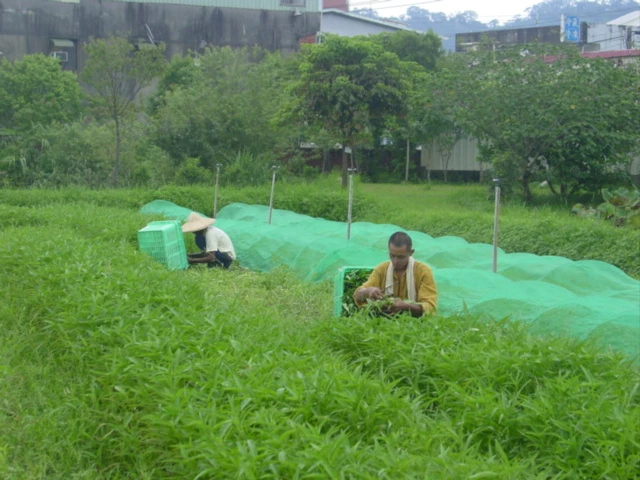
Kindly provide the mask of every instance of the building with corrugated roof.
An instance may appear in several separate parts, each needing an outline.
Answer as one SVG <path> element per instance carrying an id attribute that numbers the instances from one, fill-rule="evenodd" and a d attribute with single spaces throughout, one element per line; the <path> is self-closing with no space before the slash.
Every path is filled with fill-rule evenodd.
<path id="1" fill-rule="evenodd" d="M 186 54 L 189 50 L 196 51 L 209 45 L 238 47 L 259 45 L 271 51 L 280 51 L 285 55 L 299 50 L 300 40 L 320 31 L 322 0 L 143 0 L 134 2 L 127 0 L 1 0 L 0 5 L 0 58 L 18 59 L 27 54 L 44 53 L 59 58 L 64 68 L 72 70 L 82 69 L 85 59 L 82 46 L 90 37 L 105 38 L 115 34 L 127 36 L 134 44 L 165 42 L 168 57 Z"/>
<path id="2" fill-rule="evenodd" d="M 351 13 L 338 9 L 324 9 L 322 16 L 322 33 L 327 33 L 350 37 L 361 35 L 374 35 L 382 33 L 392 33 L 401 30 L 405 30 L 416 31 L 404 23 L 374 18 L 370 18 L 359 14 Z"/>

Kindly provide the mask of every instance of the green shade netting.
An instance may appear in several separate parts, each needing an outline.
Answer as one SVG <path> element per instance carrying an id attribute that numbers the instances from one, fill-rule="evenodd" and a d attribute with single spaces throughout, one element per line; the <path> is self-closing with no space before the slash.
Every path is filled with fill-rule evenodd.
<path id="1" fill-rule="evenodd" d="M 412 238 L 415 251 L 414 257 L 432 266 L 439 293 L 438 313 L 451 316 L 464 310 L 498 319 L 508 317 L 529 323 L 533 332 L 543 334 L 570 334 L 582 339 L 594 337 L 605 343 L 640 358 L 640 283 L 611 264 L 591 260 L 573 261 L 563 257 L 504 252 L 498 248 L 498 274 L 492 273 L 493 246 L 486 244 L 470 244 L 461 238 L 449 236 L 434 238 L 422 232 L 408 231 Z M 216 225 L 228 233 L 233 241 L 241 265 L 256 271 L 268 271 L 284 265 L 306 280 L 315 282 L 334 278 L 339 268 L 347 266 L 361 266 L 372 267 L 387 259 L 387 240 L 392 233 L 403 229 L 394 225 L 356 222 L 351 225 L 351 240 L 346 239 L 346 224 L 275 209 L 272 214 L 272 224 L 267 224 L 268 206 L 235 203 L 225 207 L 217 214 Z M 141 212 L 162 214 L 170 218 L 185 220 L 190 210 L 162 201 L 154 201 L 144 206 Z"/>
<path id="2" fill-rule="evenodd" d="M 156 200 L 143 206 L 140 211 L 144 214 L 149 214 L 162 215 L 170 219 L 175 220 L 186 221 L 192 210 L 179 206 L 171 202 L 163 200 Z"/>

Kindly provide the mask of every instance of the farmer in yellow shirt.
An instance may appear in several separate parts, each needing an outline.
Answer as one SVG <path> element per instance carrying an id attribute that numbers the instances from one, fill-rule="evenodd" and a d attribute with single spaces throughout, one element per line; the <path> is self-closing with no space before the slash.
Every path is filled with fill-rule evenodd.
<path id="1" fill-rule="evenodd" d="M 394 314 L 402 312 L 410 312 L 412 316 L 419 317 L 425 314 L 435 312 L 437 303 L 437 290 L 430 267 L 423 263 L 415 260 L 412 256 L 414 252 L 410 236 L 403 232 L 397 232 L 390 236 L 388 244 L 390 261 L 383 262 L 374 269 L 365 283 L 354 292 L 354 300 L 358 306 L 364 305 L 368 299 L 379 300 L 389 297 L 395 298 L 395 302 L 385 309 L 385 313 Z"/>

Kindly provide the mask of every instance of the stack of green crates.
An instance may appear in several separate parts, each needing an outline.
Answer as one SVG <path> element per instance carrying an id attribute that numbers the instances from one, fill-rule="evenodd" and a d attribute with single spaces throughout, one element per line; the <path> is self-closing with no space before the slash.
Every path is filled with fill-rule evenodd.
<path id="1" fill-rule="evenodd" d="M 374 269 L 370 266 L 346 266 L 338 269 L 338 270 L 334 278 L 334 298 L 333 313 L 334 317 L 341 317 L 343 314 L 343 308 L 344 284 L 346 275 L 354 271 L 364 270 L 369 273 Z"/>
<path id="2" fill-rule="evenodd" d="M 137 233 L 140 251 L 144 252 L 167 267 L 170 270 L 186 269 L 188 264 L 185 244 L 180 222 L 176 221 L 158 221 L 151 222 Z"/>

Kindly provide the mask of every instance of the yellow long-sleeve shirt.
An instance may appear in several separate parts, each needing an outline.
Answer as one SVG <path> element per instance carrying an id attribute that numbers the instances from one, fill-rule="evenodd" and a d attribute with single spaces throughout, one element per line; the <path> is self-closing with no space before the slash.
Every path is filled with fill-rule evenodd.
<path id="1" fill-rule="evenodd" d="M 414 281 L 417 293 L 416 299 L 422 306 L 423 310 L 423 314 L 430 313 L 435 313 L 437 305 L 437 291 L 431 268 L 422 262 L 416 261 L 414 265 Z M 355 293 L 362 288 L 377 287 L 384 291 L 385 295 L 390 295 L 404 300 L 408 299 L 406 273 L 399 275 L 394 271 L 394 280 L 393 291 L 385 291 L 386 275 L 391 262 L 387 261 L 380 264 L 372 271 L 367 281 L 353 293 L 355 301 Z M 356 301 L 357 306 L 361 306 L 365 303 Z"/>

